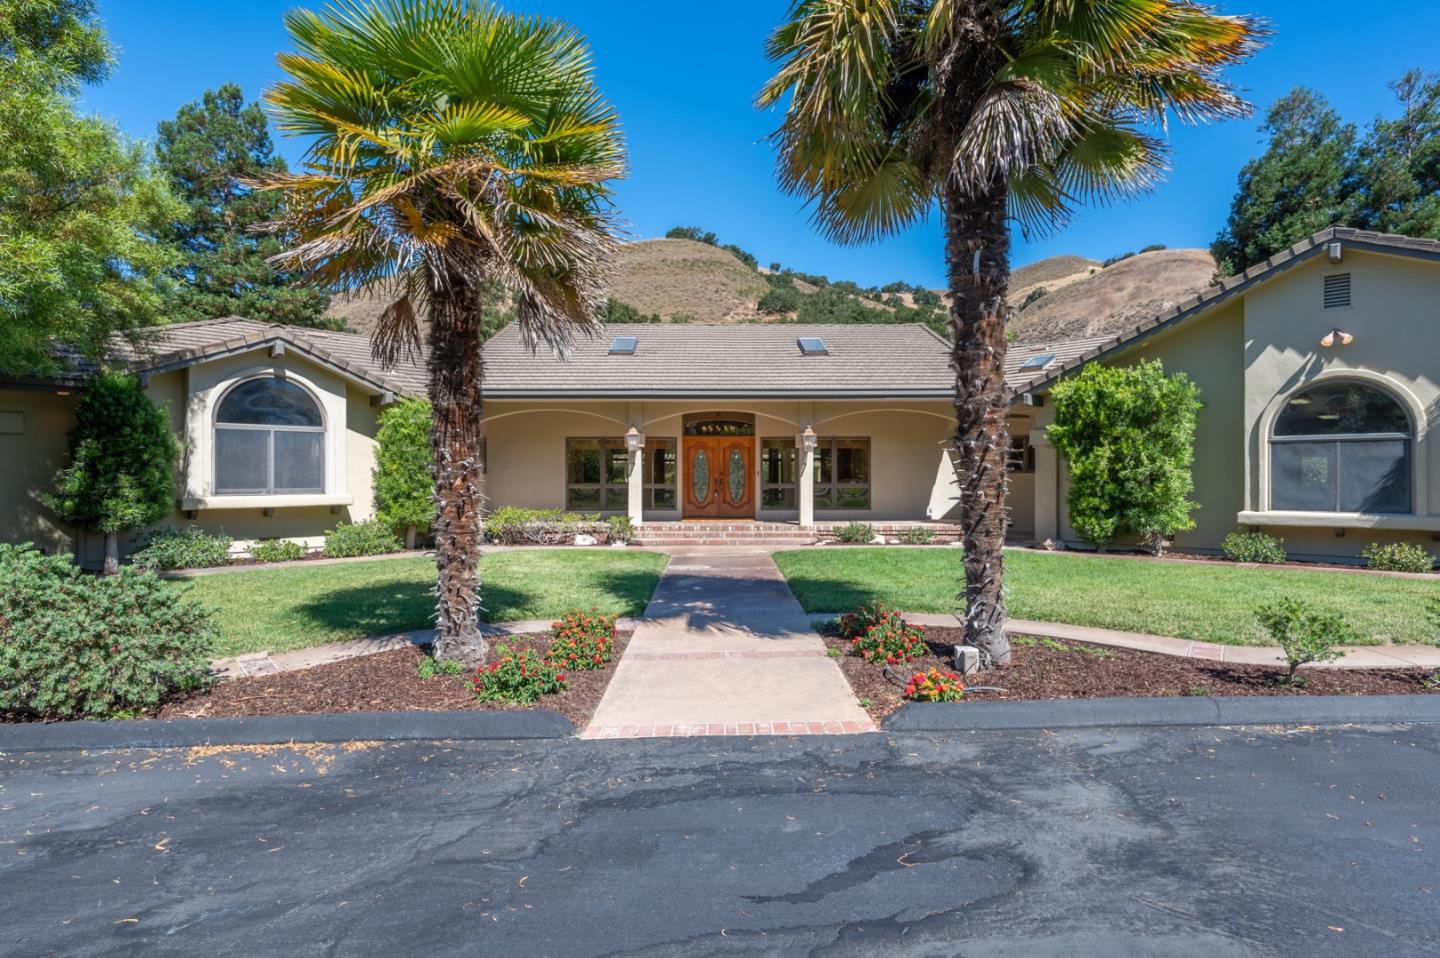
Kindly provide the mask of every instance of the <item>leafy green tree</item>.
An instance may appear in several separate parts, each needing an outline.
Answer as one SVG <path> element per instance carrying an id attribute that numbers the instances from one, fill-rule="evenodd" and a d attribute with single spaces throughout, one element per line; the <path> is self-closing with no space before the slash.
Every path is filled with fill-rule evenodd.
<path id="1" fill-rule="evenodd" d="M 63 522 L 84 531 L 105 534 L 104 573 L 113 575 L 118 569 L 118 533 L 139 530 L 164 518 L 174 510 L 174 467 L 179 451 L 164 410 L 151 401 L 134 376 L 103 372 L 89 384 L 76 410 L 76 422 L 69 438 L 70 464 L 57 475 L 54 491 L 41 497 Z"/>
<path id="2" fill-rule="evenodd" d="M 379 416 L 374 492 L 377 517 L 390 529 L 404 534 L 406 548 L 414 549 L 417 534 L 428 534 L 435 514 L 434 493 L 429 438 L 431 415 L 430 403 L 422 399 L 403 399 L 387 407 Z"/>
<path id="3" fill-rule="evenodd" d="M 1210 248 L 1222 274 L 1233 274 L 1263 260 L 1326 227 L 1346 219 L 1353 187 L 1356 132 L 1354 125 L 1343 122 L 1320 93 L 1299 86 L 1271 107 L 1260 130 L 1270 137 L 1265 153 L 1243 166 L 1227 223 Z"/>
<path id="4" fill-rule="evenodd" d="M 628 304 L 612 298 L 608 298 L 606 306 L 605 315 L 605 323 L 612 324 L 659 323 L 663 320 L 658 313 L 647 314 Z"/>
<path id="5" fill-rule="evenodd" d="M 1189 498 L 1193 492 L 1193 442 L 1200 402 L 1199 389 L 1182 374 L 1167 375 L 1158 359 L 1123 368 L 1089 364 L 1076 376 L 1060 381 L 1052 391 L 1056 419 L 1046 432 L 1066 462 L 1070 480 L 1068 499 L 1070 522 L 1085 539 L 1103 549 L 1118 536 L 1134 535 L 1159 555 L 1167 538 L 1195 526 L 1189 514 L 1199 506 Z"/>
<path id="6" fill-rule="evenodd" d="M 684 239 L 704 243 L 708 245 L 718 245 L 718 236 L 712 231 L 708 231 L 696 226 L 675 226 L 666 232 L 665 238 L 674 239 Z"/>
<path id="7" fill-rule="evenodd" d="M 148 164 L 139 146 L 126 142 L 110 124 L 78 113 L 73 101 L 83 84 L 105 78 L 111 65 L 110 51 L 91 4 L 82 0 L 7 0 L 0 4 L 0 373 L 44 373 L 55 368 L 54 344 L 61 343 L 93 358 L 103 358 L 113 333 L 133 331 L 160 321 L 174 252 L 157 237 L 182 212 Z"/>
<path id="8" fill-rule="evenodd" d="M 174 119 L 160 122 L 155 147 L 157 165 L 186 208 L 184 217 L 173 223 L 168 238 L 183 252 L 184 260 L 174 271 L 177 281 L 166 306 L 173 321 L 193 321 L 236 315 L 259 321 L 306 326 L 323 326 L 329 296 L 321 290 L 298 283 L 295 276 L 275 269 L 266 260 L 283 249 L 280 238 L 256 232 L 261 226 L 280 218 L 279 197 L 246 185 L 266 175 L 285 171 L 284 160 L 275 154 L 265 114 L 258 103 L 246 103 L 238 85 L 226 84 L 181 107 Z"/>
<path id="9" fill-rule="evenodd" d="M 778 71 L 759 94 L 759 105 L 781 107 L 785 116 L 774 136 L 782 185 L 813 204 L 815 220 L 827 237 L 845 243 L 867 242 L 907 229 L 939 204 L 945 228 L 953 366 L 957 370 L 955 446 L 963 547 L 966 640 L 986 650 L 999 665 L 1009 661 L 1002 590 L 1006 503 L 1007 407 L 1004 375 L 1011 220 L 1039 229 L 1062 225 L 1074 204 L 1090 197 L 1108 198 L 1144 189 L 1164 172 L 1164 147 L 1145 131 L 1172 115 L 1186 121 L 1239 116 L 1248 109 L 1223 79 L 1222 70 L 1250 55 L 1263 29 L 1250 18 L 1222 16 L 1190 0 L 1125 0 L 1103 3 L 1068 0 L 797 0 L 767 46 Z"/>
<path id="10" fill-rule="evenodd" d="M 1351 224 L 1361 228 L 1421 237 L 1440 238 L 1440 76 L 1412 69 L 1390 85 L 1402 112 L 1394 119 L 1376 118 L 1358 149 L 1355 209 Z"/>
<path id="11" fill-rule="evenodd" d="M 510 15 L 493 6 L 461 0 L 338 0 L 320 12 L 292 11 L 285 20 L 296 50 L 279 57 L 285 76 L 266 96 L 282 130 L 308 138 L 302 172 L 272 175 L 268 185 L 283 191 L 284 233 L 294 239 L 283 266 L 336 291 L 389 290 L 395 300 L 381 315 L 372 339 L 382 363 L 418 347 L 421 321 L 427 328 L 431 443 L 437 511 L 433 526 L 438 569 L 436 657 L 479 662 L 489 654 L 478 627 L 480 607 L 482 356 L 481 316 L 493 284 L 499 283 L 513 299 L 519 331 L 527 344 L 563 350 L 578 333 L 596 330 L 606 306 L 606 279 L 618 244 L 613 234 L 610 183 L 624 168 L 624 151 L 617 116 L 595 88 L 592 63 L 583 38 L 561 21 Z"/>

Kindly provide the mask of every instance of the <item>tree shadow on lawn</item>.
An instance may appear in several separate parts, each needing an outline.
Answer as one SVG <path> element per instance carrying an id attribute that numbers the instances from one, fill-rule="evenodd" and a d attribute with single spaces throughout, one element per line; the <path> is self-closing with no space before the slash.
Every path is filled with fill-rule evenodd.
<path id="1" fill-rule="evenodd" d="M 435 627 L 435 587 L 429 582 L 395 580 L 326 591 L 304 601 L 295 609 L 311 626 L 355 637 L 377 636 Z M 533 591 L 481 582 L 481 622 L 500 622 L 531 618 L 558 618 L 566 610 L 588 611 L 596 603 L 581 598 L 558 609 L 553 606 L 554 589 L 537 588 Z M 593 586 L 613 599 L 621 615 L 641 615 L 654 589 L 659 574 L 616 570 L 602 574 Z"/>
<path id="2" fill-rule="evenodd" d="M 826 613 L 840 613 L 852 611 L 860 607 L 886 601 L 884 597 L 873 589 L 858 584 L 852 580 L 832 579 L 801 574 L 785 578 L 787 583 L 807 614 Z"/>

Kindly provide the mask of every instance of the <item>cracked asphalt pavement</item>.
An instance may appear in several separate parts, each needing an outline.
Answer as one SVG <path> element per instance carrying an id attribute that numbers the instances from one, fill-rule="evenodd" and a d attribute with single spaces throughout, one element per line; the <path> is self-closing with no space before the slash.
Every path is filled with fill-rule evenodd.
<path id="1" fill-rule="evenodd" d="M 87 956 L 425 955 L 554 956 L 884 955 L 889 956 L 1415 956 L 1440 954 L 1440 800 L 1440 726 L 1327 729 L 1135 729 L 796 738 L 359 744 L 0 754 L 0 954 Z"/>

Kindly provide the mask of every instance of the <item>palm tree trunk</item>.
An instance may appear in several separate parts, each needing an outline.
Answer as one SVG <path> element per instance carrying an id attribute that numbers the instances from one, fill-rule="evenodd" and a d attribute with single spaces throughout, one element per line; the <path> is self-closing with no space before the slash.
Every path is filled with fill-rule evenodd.
<path id="1" fill-rule="evenodd" d="M 956 422 L 955 443 L 965 578 L 965 634 L 968 642 L 988 653 L 995 665 L 1006 665 L 1010 659 L 1002 585 L 1006 514 L 1008 429 L 1004 385 L 1006 300 L 1009 278 L 1009 233 L 1005 186 L 997 184 L 986 197 L 975 198 L 947 184 L 945 198 L 947 275 L 951 297 L 952 363 L 956 377 Z"/>
<path id="2" fill-rule="evenodd" d="M 483 368 L 479 330 L 481 305 L 479 291 L 465 278 L 453 277 L 431 296 L 430 313 L 429 395 L 432 406 L 431 438 L 436 505 L 434 532 L 437 569 L 437 632 L 433 653 L 437 659 L 458 661 L 467 666 L 479 665 L 489 652 L 478 628 L 480 593 L 479 566 L 482 523 L 480 420 L 482 412 L 481 387 Z"/>

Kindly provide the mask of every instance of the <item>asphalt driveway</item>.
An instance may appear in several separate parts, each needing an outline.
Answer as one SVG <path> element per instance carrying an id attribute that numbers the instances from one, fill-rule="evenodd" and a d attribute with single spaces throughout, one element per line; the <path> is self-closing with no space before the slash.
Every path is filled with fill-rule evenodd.
<path id="1" fill-rule="evenodd" d="M 844 737 L 375 745 L 0 755 L 0 953 L 11 955 L 407 955 L 528 956 L 890 955 L 1041 956 L 1440 955 L 1440 726 L 1406 728 L 1101 730 Z"/>

